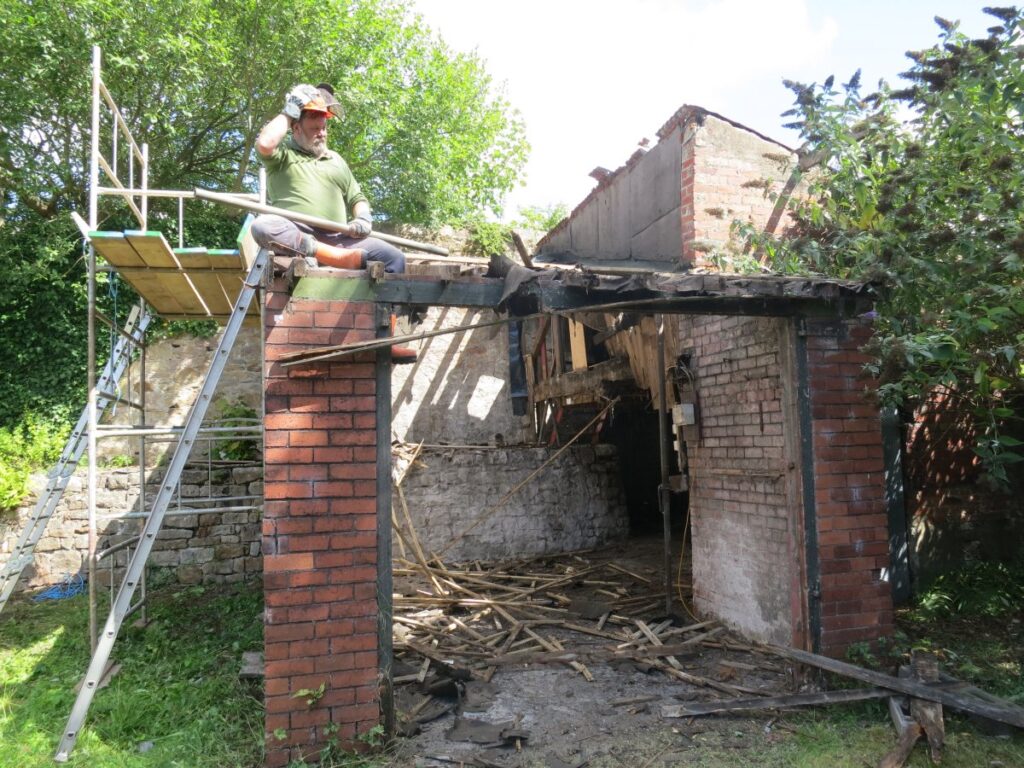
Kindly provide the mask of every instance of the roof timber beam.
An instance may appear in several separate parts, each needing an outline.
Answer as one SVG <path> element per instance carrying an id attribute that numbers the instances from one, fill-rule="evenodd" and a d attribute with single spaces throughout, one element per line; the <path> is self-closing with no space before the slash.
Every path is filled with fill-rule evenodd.
<path id="1" fill-rule="evenodd" d="M 751 292 L 725 284 L 723 288 L 682 292 L 646 289 L 626 291 L 561 285 L 556 281 L 539 281 L 523 285 L 512 297 L 513 309 L 529 308 L 523 314 L 542 312 L 567 313 L 578 311 L 635 311 L 681 314 L 771 316 L 848 316 L 870 309 L 873 297 L 838 291 L 823 296 L 803 295 L 773 295 L 755 290 Z M 469 276 L 447 279 L 416 275 L 388 274 L 378 278 L 360 276 L 346 277 L 334 271 L 314 270 L 296 283 L 293 296 L 310 298 L 360 300 L 395 304 L 477 308 L 498 308 L 505 290 L 503 279 Z"/>

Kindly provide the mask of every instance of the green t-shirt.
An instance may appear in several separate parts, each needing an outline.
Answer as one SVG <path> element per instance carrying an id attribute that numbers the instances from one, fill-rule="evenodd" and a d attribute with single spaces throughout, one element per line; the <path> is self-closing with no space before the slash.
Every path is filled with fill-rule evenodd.
<path id="1" fill-rule="evenodd" d="M 300 149 L 291 136 L 280 143 L 271 155 L 262 159 L 267 171 L 268 197 L 271 205 L 288 210 L 324 218 L 343 224 L 348 222 L 346 204 L 350 210 L 358 202 L 368 202 L 347 164 L 337 153 L 329 150 L 319 159 Z"/>

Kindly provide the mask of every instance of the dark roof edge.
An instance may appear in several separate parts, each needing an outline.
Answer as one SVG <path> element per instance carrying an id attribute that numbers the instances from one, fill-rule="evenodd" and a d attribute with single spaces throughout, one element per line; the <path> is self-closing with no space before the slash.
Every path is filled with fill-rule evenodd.
<path id="1" fill-rule="evenodd" d="M 796 154 L 797 150 L 783 143 L 726 116 L 699 106 L 684 104 L 676 112 L 658 131 L 657 134 L 660 140 L 667 136 L 676 125 L 682 127 L 693 120 L 702 118 L 706 116 L 712 116 L 735 127 L 750 133 L 765 141 L 775 144 L 790 153 Z"/>

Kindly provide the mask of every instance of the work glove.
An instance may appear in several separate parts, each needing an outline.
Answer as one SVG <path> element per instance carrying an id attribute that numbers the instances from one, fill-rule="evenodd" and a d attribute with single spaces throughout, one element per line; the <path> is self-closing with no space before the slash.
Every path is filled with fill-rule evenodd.
<path id="1" fill-rule="evenodd" d="M 287 117 L 298 120 L 304 107 L 319 95 L 315 88 L 306 84 L 301 84 L 294 87 L 286 96 L 283 112 Z"/>
<path id="2" fill-rule="evenodd" d="M 362 217 L 357 217 L 349 222 L 349 230 L 352 236 L 364 238 L 369 236 L 372 231 L 372 223 L 368 218 Z"/>

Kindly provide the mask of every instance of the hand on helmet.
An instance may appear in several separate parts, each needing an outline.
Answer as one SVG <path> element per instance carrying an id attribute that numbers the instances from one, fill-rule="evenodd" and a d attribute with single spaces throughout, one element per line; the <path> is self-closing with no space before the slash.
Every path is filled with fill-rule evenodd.
<path id="1" fill-rule="evenodd" d="M 298 120 L 301 116 L 301 112 L 310 102 L 319 97 L 319 92 L 312 86 L 305 84 L 301 84 L 294 87 L 286 96 L 283 112 L 287 117 Z"/>
<path id="2" fill-rule="evenodd" d="M 350 221 L 348 225 L 351 236 L 358 237 L 368 237 L 372 231 L 372 223 L 370 219 L 365 217 L 357 217 Z"/>

